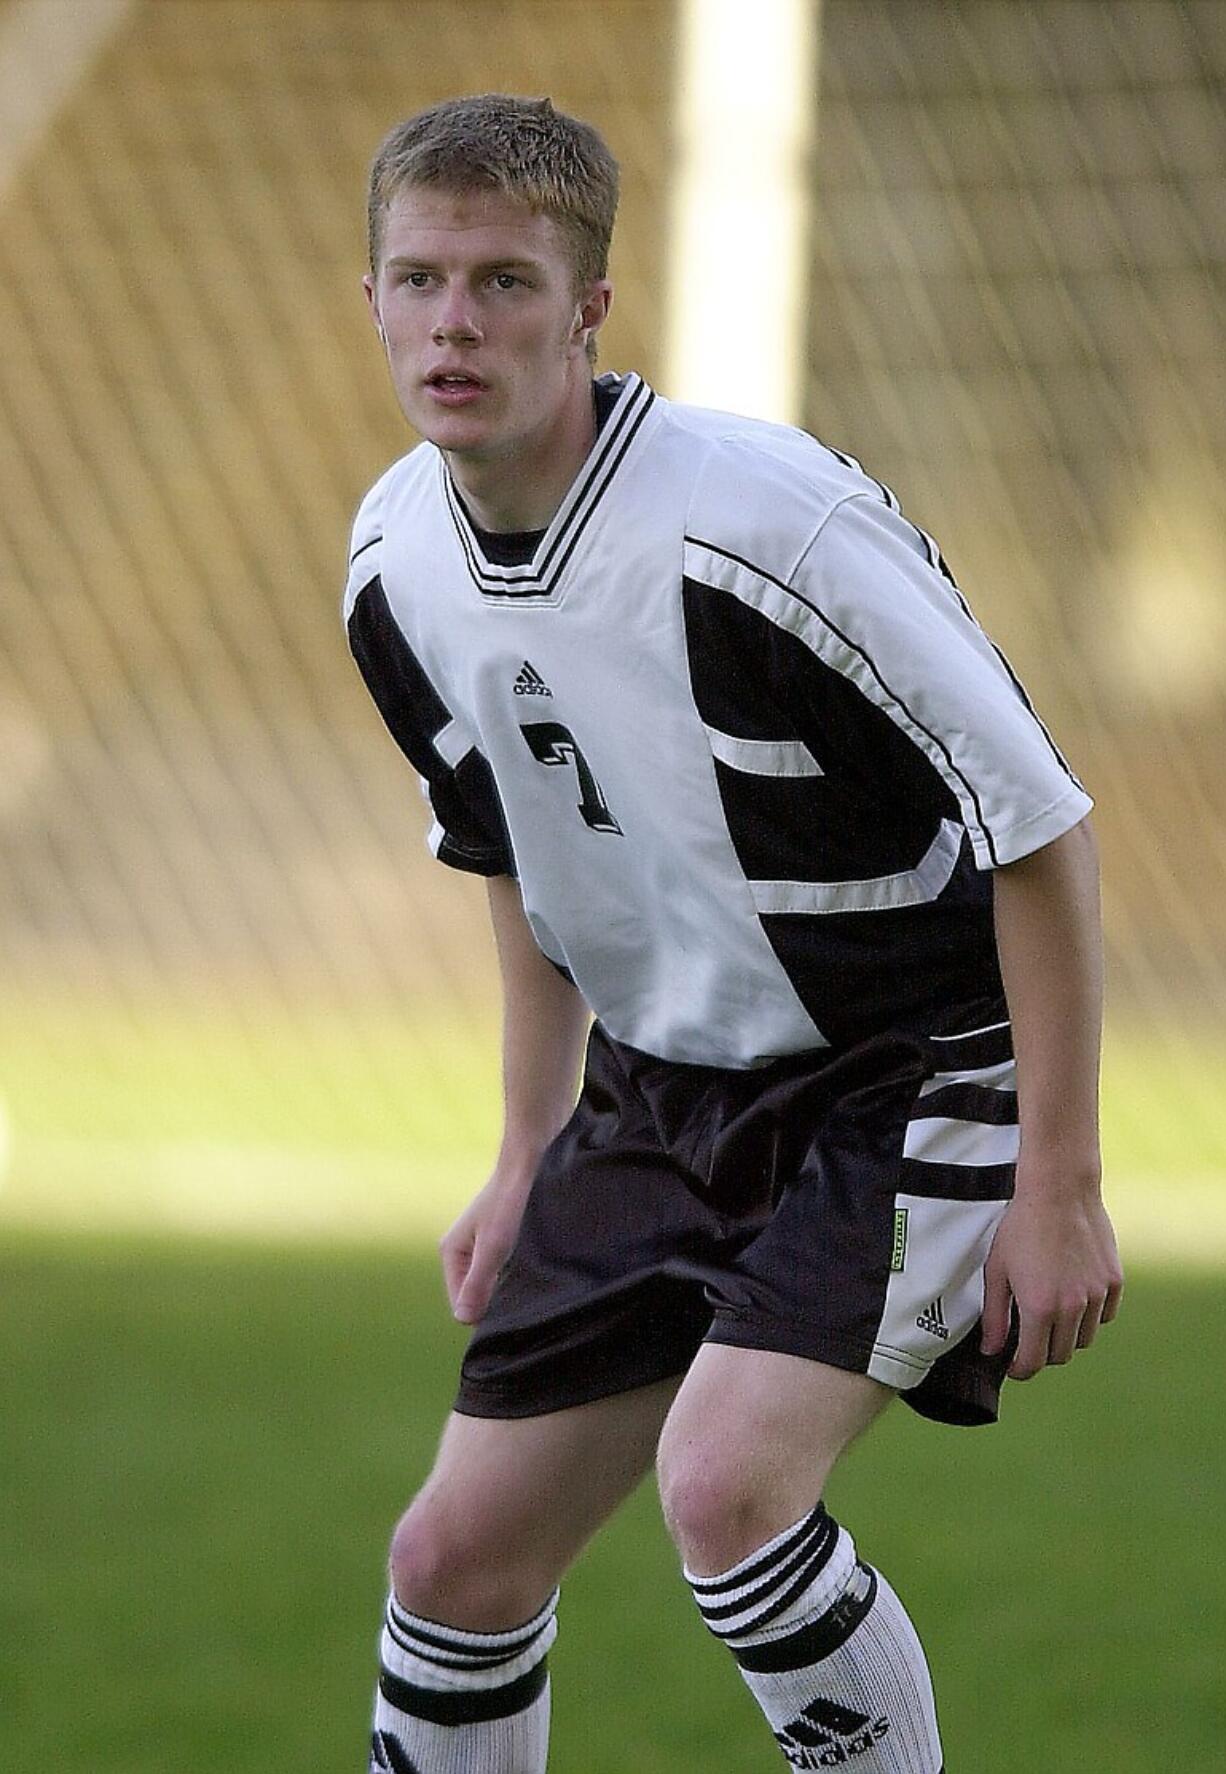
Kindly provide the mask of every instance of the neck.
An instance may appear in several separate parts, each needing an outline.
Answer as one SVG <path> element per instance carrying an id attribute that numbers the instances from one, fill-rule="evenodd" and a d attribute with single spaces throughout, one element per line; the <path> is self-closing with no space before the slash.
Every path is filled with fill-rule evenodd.
<path id="1" fill-rule="evenodd" d="M 525 531 L 547 528 L 591 449 L 597 433 L 591 374 L 585 373 L 577 379 L 564 407 L 541 432 L 516 440 L 511 448 L 495 457 L 473 456 L 461 451 L 445 452 L 451 476 L 477 526 L 492 532 Z"/>

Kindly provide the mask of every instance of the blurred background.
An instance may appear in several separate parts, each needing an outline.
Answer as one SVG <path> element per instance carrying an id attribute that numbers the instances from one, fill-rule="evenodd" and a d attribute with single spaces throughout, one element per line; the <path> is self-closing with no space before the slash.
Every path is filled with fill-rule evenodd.
<path id="1" fill-rule="evenodd" d="M 430 862 L 418 789 L 358 685 L 339 630 L 338 593 L 351 513 L 367 485 L 409 442 L 363 309 L 364 177 L 375 144 L 399 115 L 461 90 L 544 92 L 596 122 L 623 161 L 625 186 L 603 363 L 667 385 L 667 258 L 682 20 L 675 0 L 497 4 L 381 0 L 0 0 L 9 118 L 0 180 L 0 953 L 5 977 L 0 1063 L 9 1150 L 0 1213 L 356 1230 L 437 1210 L 420 1185 L 462 1197 L 489 1152 L 494 992 L 481 889 Z M 825 3 L 817 20 L 799 418 L 886 481 L 932 534 L 1097 799 L 1111 956 L 1108 1142 L 1123 1214 L 1141 1216 L 1145 1237 L 1204 1240 L 1226 1153 L 1221 1113 L 1226 1041 L 1226 312 L 1225 7 L 1215 3 Z M 760 331 L 771 275 L 748 238 L 717 242 L 746 336 Z M 1197 1199 L 1191 1222 L 1150 1187 L 1160 1175 Z"/>
<path id="2" fill-rule="evenodd" d="M 258 1235 L 263 1247 L 390 1238 L 407 1261 L 480 1181 L 497 1133 L 496 991 L 480 886 L 431 862 L 418 786 L 384 732 L 348 660 L 338 615 L 348 527 L 361 493 L 409 444 L 363 304 L 365 168 L 391 122 L 443 96 L 492 89 L 548 95 L 600 126 L 623 164 L 624 190 L 602 367 L 639 370 L 670 394 L 669 315 L 686 314 L 685 266 L 668 270 L 680 130 L 699 8 L 664 0 L 0 0 L 0 1216 L 13 1286 L 48 1336 L 50 1298 L 81 1301 L 84 1272 L 110 1275 L 112 1308 L 159 1286 L 131 1253 L 148 1234 Z M 1226 302 L 1226 5 L 1210 0 L 825 0 L 808 8 L 799 420 L 888 482 L 942 550 L 1096 799 L 1111 966 L 1104 1116 L 1111 1192 L 1129 1261 L 1213 1280 L 1226 1260 Z M 713 230 L 738 325 L 754 334 L 773 269 L 749 241 Z M 58 1403 L 96 1329 L 79 1317 L 57 1378 L 29 1369 Z M 135 1740 L 114 1767 L 168 1769 L 172 1761 Z M 723 9 L 742 28 L 784 1 Z M 202 1301 L 219 1282 L 208 1258 L 194 1285 Z M 87 1444 L 118 1408 L 108 1392 Z"/>

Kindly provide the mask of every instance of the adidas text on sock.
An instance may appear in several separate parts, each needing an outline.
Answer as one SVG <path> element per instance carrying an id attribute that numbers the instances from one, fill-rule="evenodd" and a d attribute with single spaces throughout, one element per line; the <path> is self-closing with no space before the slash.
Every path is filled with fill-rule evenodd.
<path id="1" fill-rule="evenodd" d="M 727 1572 L 703 1579 L 686 1571 L 707 1628 L 729 1646 L 789 1765 L 802 1769 L 848 1768 L 859 1774 L 941 1774 L 942 1758 L 927 1663 L 912 1624 L 885 1578 L 857 1560 L 853 1541 L 819 1503 L 815 1510 Z"/>

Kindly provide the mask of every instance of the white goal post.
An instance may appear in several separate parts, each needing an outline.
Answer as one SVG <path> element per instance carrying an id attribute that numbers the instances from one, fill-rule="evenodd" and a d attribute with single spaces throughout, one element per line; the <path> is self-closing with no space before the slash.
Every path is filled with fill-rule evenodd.
<path id="1" fill-rule="evenodd" d="M 668 254 L 668 300 L 663 391 L 673 398 L 793 423 L 800 419 L 805 371 L 804 287 L 817 101 L 817 64 L 820 0 L 682 0 L 676 110 L 677 167 L 673 177 Z"/>

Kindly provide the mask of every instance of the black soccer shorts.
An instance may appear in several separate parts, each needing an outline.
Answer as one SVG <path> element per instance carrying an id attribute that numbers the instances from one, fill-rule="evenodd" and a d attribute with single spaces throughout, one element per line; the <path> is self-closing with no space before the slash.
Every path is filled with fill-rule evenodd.
<path id="1" fill-rule="evenodd" d="M 539 1167 L 516 1245 L 464 1356 L 456 1410 L 474 1416 L 517 1417 L 548 1413 L 683 1373 L 703 1341 L 788 1353 L 869 1375 L 896 1389 L 921 1414 L 959 1425 L 995 1421 L 1009 1351 L 989 1360 L 978 1350 L 984 1262 L 1012 1189 L 1019 1130 L 1009 1025 L 997 1007 L 970 1032 L 940 1036 L 882 1035 L 849 1049 L 789 1056 L 752 1071 L 661 1061 L 614 1041 L 597 1025 L 590 1036 L 581 1100 Z"/>

